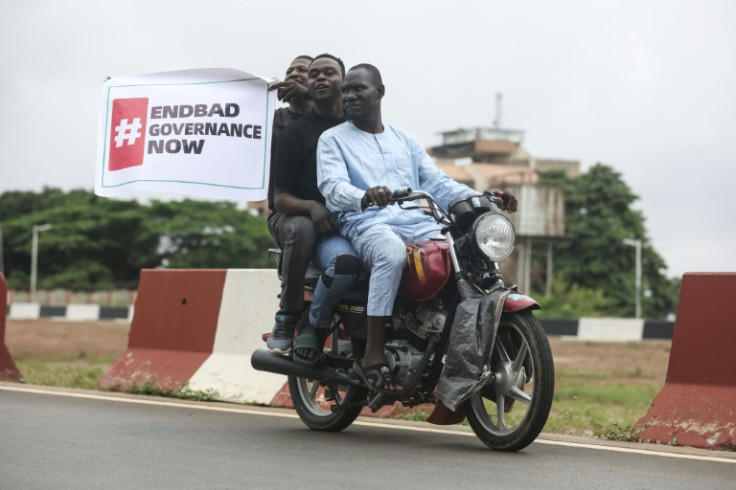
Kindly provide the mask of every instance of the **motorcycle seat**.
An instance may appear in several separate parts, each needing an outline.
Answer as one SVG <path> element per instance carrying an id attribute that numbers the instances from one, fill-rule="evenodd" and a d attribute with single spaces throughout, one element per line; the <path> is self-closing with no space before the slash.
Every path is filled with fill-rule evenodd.
<path id="1" fill-rule="evenodd" d="M 322 270 L 310 261 L 305 277 L 305 289 L 313 292 L 322 273 Z M 364 274 L 356 284 L 351 289 L 350 293 L 345 298 L 355 296 L 355 299 L 364 298 L 367 294 L 368 274 Z M 270 248 L 268 251 L 276 261 L 279 280 L 282 276 L 282 265 L 281 260 L 282 254 L 282 250 L 278 248 Z"/>

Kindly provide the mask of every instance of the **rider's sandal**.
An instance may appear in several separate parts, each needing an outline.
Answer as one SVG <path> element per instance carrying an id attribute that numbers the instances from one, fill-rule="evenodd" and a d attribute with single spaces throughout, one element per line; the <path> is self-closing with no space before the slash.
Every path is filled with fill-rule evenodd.
<path id="1" fill-rule="evenodd" d="M 400 390 L 387 389 L 393 384 L 393 380 L 391 374 L 389 366 L 385 363 L 376 364 L 365 367 L 361 366 L 360 361 L 354 361 L 353 368 L 356 373 L 363 381 L 371 391 L 384 394 L 398 393 Z"/>
<path id="2" fill-rule="evenodd" d="M 322 344 L 321 338 L 319 334 L 315 332 L 311 332 L 309 333 L 300 333 L 294 340 L 292 350 L 293 361 L 298 364 L 305 366 L 312 367 L 319 363 Z M 303 356 L 296 353 L 301 349 L 305 349 L 316 354 L 313 359 L 309 359 L 309 357 Z"/>

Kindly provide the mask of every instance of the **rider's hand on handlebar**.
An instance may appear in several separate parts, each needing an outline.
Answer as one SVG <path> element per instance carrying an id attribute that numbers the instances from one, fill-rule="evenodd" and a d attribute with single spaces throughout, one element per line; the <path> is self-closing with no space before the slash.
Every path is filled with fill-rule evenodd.
<path id="1" fill-rule="evenodd" d="M 395 203 L 392 199 L 392 192 L 387 186 L 375 186 L 367 190 L 361 201 L 361 205 L 363 209 L 373 205 L 377 206 L 380 208 L 384 208 L 389 205 Z"/>
<path id="2" fill-rule="evenodd" d="M 506 210 L 511 213 L 518 211 L 518 202 L 516 198 L 513 193 L 508 190 L 499 190 L 492 193 L 501 198 L 506 206 Z"/>
<path id="3" fill-rule="evenodd" d="M 339 230 L 338 225 L 330 211 L 322 204 L 315 202 L 313 206 L 310 209 L 310 217 L 317 231 L 321 233 L 325 233 Z"/>

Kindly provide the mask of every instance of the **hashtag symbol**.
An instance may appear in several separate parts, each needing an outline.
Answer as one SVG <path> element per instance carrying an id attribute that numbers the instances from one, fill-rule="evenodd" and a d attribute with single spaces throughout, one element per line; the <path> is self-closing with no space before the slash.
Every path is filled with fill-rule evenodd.
<path id="1" fill-rule="evenodd" d="M 122 147 L 125 141 L 130 146 L 134 145 L 137 138 L 141 137 L 141 118 L 134 118 L 131 124 L 129 123 L 127 118 L 123 118 L 118 126 L 115 127 L 115 144 L 116 148 Z"/>

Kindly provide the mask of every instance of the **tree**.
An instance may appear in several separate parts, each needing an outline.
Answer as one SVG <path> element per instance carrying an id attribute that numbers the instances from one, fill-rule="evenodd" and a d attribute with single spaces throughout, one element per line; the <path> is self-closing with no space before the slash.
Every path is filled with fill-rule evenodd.
<path id="1" fill-rule="evenodd" d="M 136 201 L 116 201 L 100 198 L 88 191 L 76 190 L 65 194 L 57 189 L 45 189 L 40 195 L 36 195 L 35 202 L 26 195 L 18 195 L 21 199 L 17 201 L 10 200 L 15 209 L 27 212 L 4 222 L 6 241 L 6 268 L 9 286 L 17 288 L 27 288 L 31 258 L 31 238 L 33 225 L 51 224 L 52 228 L 39 235 L 38 248 L 38 263 L 39 288 L 67 287 L 77 289 L 124 287 L 134 287 L 138 279 L 140 268 L 158 265 L 157 249 L 159 238 L 155 230 L 147 219 L 144 208 Z"/>
<path id="2" fill-rule="evenodd" d="M 254 217 L 246 210 L 238 210 L 234 203 L 224 202 L 213 203 L 193 201 L 141 204 L 136 201 L 124 201 L 101 198 L 88 191 L 76 190 L 65 193 L 58 189 L 46 188 L 40 193 L 11 191 L 0 195 L 0 219 L 3 225 L 5 273 L 11 288 L 24 289 L 29 286 L 32 229 L 34 225 L 51 224 L 52 228 L 39 235 L 38 289 L 61 288 L 80 289 L 135 288 L 142 268 L 169 267 L 199 268 L 268 267 L 267 248 L 273 244 L 264 219 Z"/>
<path id="3" fill-rule="evenodd" d="M 592 291 L 601 290 L 605 299 L 601 309 L 602 314 L 616 316 L 633 316 L 634 310 L 635 254 L 632 248 L 624 243 L 624 239 L 640 239 L 642 243 L 642 265 L 643 291 L 650 292 L 641 300 L 644 317 L 663 317 L 674 311 L 676 302 L 676 281 L 667 279 L 663 272 L 666 267 L 665 262 L 652 246 L 647 236 L 643 217 L 640 211 L 635 210 L 630 207 L 638 198 L 622 180 L 621 175 L 608 166 L 597 163 L 585 173 L 576 178 L 570 178 L 561 173 L 542 174 L 541 184 L 562 186 L 565 191 L 566 225 L 566 237 L 555 246 L 555 269 L 567 283 Z"/>
<path id="4" fill-rule="evenodd" d="M 161 233 L 160 256 L 163 266 L 177 268 L 262 268 L 271 266 L 266 250 L 274 244 L 264 219 L 255 217 L 246 211 L 238 210 L 233 202 L 205 202 L 186 200 L 181 202 L 153 202 L 151 209 L 151 215 Z"/>

